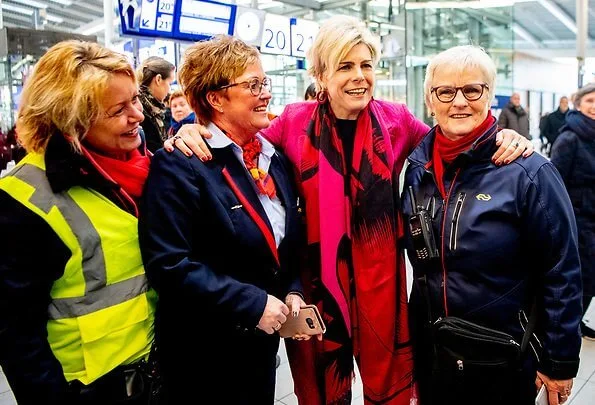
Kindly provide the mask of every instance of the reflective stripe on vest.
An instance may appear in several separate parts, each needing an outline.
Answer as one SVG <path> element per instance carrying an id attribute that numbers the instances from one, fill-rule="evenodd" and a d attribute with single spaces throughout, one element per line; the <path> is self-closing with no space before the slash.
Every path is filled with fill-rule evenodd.
<path id="1" fill-rule="evenodd" d="M 81 297 L 53 299 L 48 309 L 50 319 L 72 318 L 86 314 L 124 302 L 143 293 L 148 290 L 148 283 L 145 274 L 114 284 L 107 285 L 107 277 L 101 244 L 96 242 L 101 240 L 89 218 L 67 193 L 54 194 L 51 189 L 44 171 L 38 167 L 30 164 L 24 164 L 12 175 L 36 189 L 29 201 L 48 215 L 54 206 L 60 211 L 75 235 L 84 255 L 82 263 L 85 282 L 85 295 Z"/>
<path id="2" fill-rule="evenodd" d="M 60 363 L 67 381 L 78 380 L 85 384 L 89 384 L 120 365 L 133 363 L 148 356 L 153 338 L 154 309 L 157 299 L 155 291 L 149 288 L 143 267 L 139 244 L 136 218 L 93 189 L 76 186 L 59 193 L 53 192 L 46 176 L 44 155 L 30 153 L 8 175 L 0 180 L 0 188 L 47 223 L 70 251 L 62 276 L 53 283 L 50 293 L 51 301 L 48 309 L 47 338 L 52 351 Z"/>

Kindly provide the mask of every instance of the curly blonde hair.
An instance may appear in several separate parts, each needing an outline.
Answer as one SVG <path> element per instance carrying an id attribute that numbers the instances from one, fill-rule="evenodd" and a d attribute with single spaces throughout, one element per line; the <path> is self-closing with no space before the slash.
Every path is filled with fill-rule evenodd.
<path id="1" fill-rule="evenodd" d="M 110 79 L 116 74 L 128 75 L 136 84 L 135 72 L 125 56 L 95 43 L 78 41 L 65 41 L 52 46 L 36 65 L 32 74 L 26 82 L 22 94 L 17 123 L 19 139 L 27 151 L 44 152 L 50 137 L 59 132 L 67 136 L 75 150 L 80 153 L 80 143 L 90 128 L 97 120 L 103 112 L 102 105 L 104 95 Z"/>
<path id="2" fill-rule="evenodd" d="M 260 62 L 260 55 L 258 50 L 237 38 L 226 35 L 217 35 L 211 39 L 196 43 L 186 50 L 183 63 L 179 70 L 178 80 L 188 101 L 201 123 L 205 124 L 211 120 L 213 111 L 212 107 L 207 99 L 207 93 L 216 90 L 221 87 L 230 84 L 233 79 L 242 75 L 249 65 Z"/>

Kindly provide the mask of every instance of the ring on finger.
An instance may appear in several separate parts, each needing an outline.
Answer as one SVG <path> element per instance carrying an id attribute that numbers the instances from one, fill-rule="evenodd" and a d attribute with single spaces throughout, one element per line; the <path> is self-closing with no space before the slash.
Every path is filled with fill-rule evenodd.
<path id="1" fill-rule="evenodd" d="M 519 147 L 520 143 L 519 145 L 519 142 L 517 142 L 514 144 L 515 148 L 515 149 Z"/>
<path id="2" fill-rule="evenodd" d="M 172 137 L 172 142 L 175 144 L 176 141 L 181 138 L 181 136 L 177 134 Z"/>

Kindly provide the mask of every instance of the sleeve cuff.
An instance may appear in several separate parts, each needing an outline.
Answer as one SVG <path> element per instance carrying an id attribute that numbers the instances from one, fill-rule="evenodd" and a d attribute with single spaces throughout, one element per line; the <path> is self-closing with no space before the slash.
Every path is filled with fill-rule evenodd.
<path id="1" fill-rule="evenodd" d="M 547 359 L 539 363 L 538 370 L 542 373 L 553 379 L 561 380 L 565 380 L 575 378 L 578 372 L 579 366 L 579 360 L 572 360 L 560 361 Z"/>

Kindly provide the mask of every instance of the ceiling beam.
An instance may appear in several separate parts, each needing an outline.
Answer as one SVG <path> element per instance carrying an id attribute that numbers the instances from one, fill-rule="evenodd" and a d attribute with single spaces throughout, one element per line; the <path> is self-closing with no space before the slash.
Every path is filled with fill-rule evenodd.
<path id="1" fill-rule="evenodd" d="M 565 26 L 571 31 L 575 34 L 577 33 L 577 27 L 575 22 L 573 18 L 566 13 L 558 4 L 551 0 L 537 0 L 538 3 L 547 10 L 555 17 Z"/>
<path id="2" fill-rule="evenodd" d="M 517 23 L 513 23 L 512 28 L 512 29 L 514 33 L 533 45 L 534 47 L 539 48 L 543 48 L 543 46 L 542 42 L 527 30 L 519 24 Z"/>
<path id="3" fill-rule="evenodd" d="M 313 0 L 282 0 L 280 1 L 288 5 L 292 5 L 297 6 L 302 8 L 306 8 L 316 10 L 321 10 L 322 6 L 322 4 L 317 1 Z"/>

